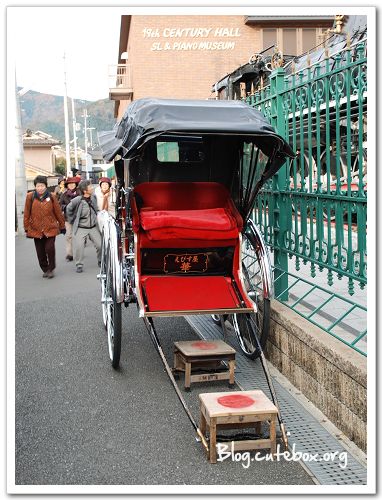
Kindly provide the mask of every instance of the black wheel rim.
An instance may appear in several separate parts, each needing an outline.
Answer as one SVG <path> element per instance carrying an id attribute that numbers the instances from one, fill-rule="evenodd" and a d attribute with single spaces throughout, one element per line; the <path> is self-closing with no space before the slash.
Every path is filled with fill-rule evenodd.
<path id="1" fill-rule="evenodd" d="M 109 265 L 107 270 L 106 281 L 106 314 L 107 318 L 106 323 L 106 327 L 108 339 L 109 354 L 111 361 L 114 361 L 114 352 L 115 344 L 114 346 L 115 326 L 115 305 L 113 296 L 112 283 L 112 277 L 111 270 Z M 107 262 L 110 264 L 110 261 Z"/>
<path id="2" fill-rule="evenodd" d="M 264 299 L 264 288 L 261 258 L 258 252 L 248 237 L 244 233 L 242 247 L 242 269 L 245 287 L 249 296 L 256 306 L 256 313 L 252 314 L 253 321 L 250 323 L 244 314 L 234 314 L 232 318 L 232 325 L 236 334 L 240 347 L 245 354 L 250 357 L 257 357 L 259 354 L 256 340 L 254 334 L 263 346 L 263 341 L 266 341 L 268 325 L 268 318 L 264 317 L 269 313 L 269 303 L 268 299 Z"/>
<path id="3" fill-rule="evenodd" d="M 104 244 L 102 244 L 101 264 L 100 273 L 101 279 L 100 277 L 101 285 L 101 297 L 102 309 L 103 323 L 106 329 L 107 327 L 107 313 L 106 280 L 106 254 L 104 246 Z"/>

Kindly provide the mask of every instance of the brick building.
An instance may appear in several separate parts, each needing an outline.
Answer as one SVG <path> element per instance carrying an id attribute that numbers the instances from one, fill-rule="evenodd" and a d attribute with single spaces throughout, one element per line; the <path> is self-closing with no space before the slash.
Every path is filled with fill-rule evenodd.
<path id="1" fill-rule="evenodd" d="M 169 16 L 155 15 L 151 16 L 121 16 L 121 24 L 118 65 L 111 67 L 110 76 L 110 99 L 115 101 L 115 117 L 120 118 L 129 102 L 145 96 L 172 98 L 206 98 L 213 97 L 210 90 L 212 84 L 244 63 L 253 55 L 272 45 L 277 45 L 280 50 L 289 55 L 297 55 L 314 47 L 322 41 L 322 35 L 333 23 L 333 16 L 211 16 L 179 15 Z"/>

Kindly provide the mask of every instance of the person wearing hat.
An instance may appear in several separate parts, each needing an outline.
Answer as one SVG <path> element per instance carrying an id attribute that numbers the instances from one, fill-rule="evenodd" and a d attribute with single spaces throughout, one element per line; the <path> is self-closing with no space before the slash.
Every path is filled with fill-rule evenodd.
<path id="1" fill-rule="evenodd" d="M 66 209 L 68 205 L 76 196 L 80 195 L 80 191 L 78 189 L 79 179 L 76 177 L 68 177 L 65 181 L 65 190 L 61 197 L 60 202 L 61 208 L 64 214 L 65 219 L 66 235 L 66 261 L 73 261 L 73 256 L 72 233 L 72 224 L 69 223 L 66 213 Z"/>
<path id="2" fill-rule="evenodd" d="M 64 193 L 66 189 L 65 184 L 65 179 L 64 177 L 60 177 L 58 180 L 58 185 L 55 187 L 54 192 L 59 203 L 63 193 Z"/>
<path id="3" fill-rule="evenodd" d="M 47 188 L 47 177 L 39 175 L 34 179 L 35 190 L 27 194 L 24 209 L 24 228 L 27 238 L 33 238 L 40 267 L 43 272 L 43 277 L 50 278 L 54 278 L 55 260 L 55 237 L 60 233 L 65 234 L 65 221 L 57 199 L 55 195 L 50 193 Z"/>
<path id="4" fill-rule="evenodd" d="M 94 193 L 96 197 L 98 209 L 99 211 L 106 210 L 111 216 L 115 218 L 116 214 L 116 191 L 114 186 L 112 186 L 112 182 L 110 178 L 106 177 L 101 177 L 99 180 L 99 186 L 97 186 Z M 100 217 L 98 221 L 99 223 L 101 233 L 102 231 L 102 222 Z"/>

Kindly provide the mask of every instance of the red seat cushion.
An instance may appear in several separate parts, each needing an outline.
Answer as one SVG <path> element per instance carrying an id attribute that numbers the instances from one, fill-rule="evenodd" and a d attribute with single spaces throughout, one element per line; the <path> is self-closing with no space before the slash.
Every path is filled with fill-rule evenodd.
<path id="1" fill-rule="evenodd" d="M 168 247 L 191 248 L 205 246 L 234 246 L 244 223 L 241 217 L 230 197 L 230 193 L 223 185 L 213 182 L 151 182 L 140 184 L 133 189 L 137 197 L 132 199 L 133 229 L 139 236 L 138 244 L 141 248 Z"/>
<path id="2" fill-rule="evenodd" d="M 171 210 L 167 211 L 161 210 L 141 212 L 140 217 L 141 226 L 146 232 L 148 238 L 155 241 L 169 239 L 193 239 L 218 240 L 235 238 L 239 235 L 236 221 L 228 209 L 222 208 L 210 208 L 212 209 L 192 210 Z"/>
<path id="3" fill-rule="evenodd" d="M 237 227 L 236 222 L 226 209 L 222 208 L 211 208 L 213 209 L 195 210 L 143 211 L 140 217 L 142 228 L 146 230 L 156 229 L 166 227 L 192 228 L 196 229 L 223 230 L 228 230 Z"/>

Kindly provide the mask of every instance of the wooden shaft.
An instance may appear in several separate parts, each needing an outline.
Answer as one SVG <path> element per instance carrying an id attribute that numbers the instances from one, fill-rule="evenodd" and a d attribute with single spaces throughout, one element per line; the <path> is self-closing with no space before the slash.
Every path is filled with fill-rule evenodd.
<path id="1" fill-rule="evenodd" d="M 285 427 L 285 425 L 283 422 L 280 424 L 281 434 L 282 432 L 282 437 L 285 449 L 285 451 L 288 451 L 288 439 Z"/>
<path id="2" fill-rule="evenodd" d="M 199 428 L 197 428 L 196 431 L 198 436 L 199 436 L 202 443 L 207 453 L 209 452 L 209 447 L 204 435 L 203 434 Z"/>

